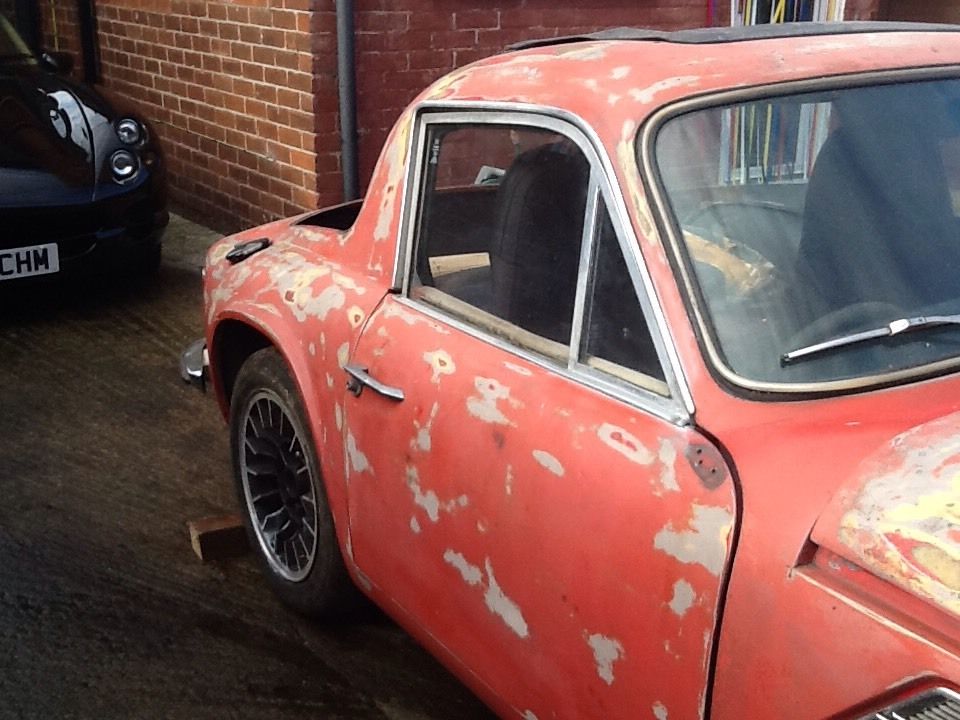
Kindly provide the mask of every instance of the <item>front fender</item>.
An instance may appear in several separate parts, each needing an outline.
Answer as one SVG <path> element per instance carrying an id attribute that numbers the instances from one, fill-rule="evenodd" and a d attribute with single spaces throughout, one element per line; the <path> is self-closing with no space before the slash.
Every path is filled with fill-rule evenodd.
<path id="1" fill-rule="evenodd" d="M 857 473 L 843 484 L 816 524 L 813 533 L 814 541 L 908 592 L 960 618 L 960 435 L 957 431 L 960 413 L 954 413 L 899 434 L 863 463 Z"/>

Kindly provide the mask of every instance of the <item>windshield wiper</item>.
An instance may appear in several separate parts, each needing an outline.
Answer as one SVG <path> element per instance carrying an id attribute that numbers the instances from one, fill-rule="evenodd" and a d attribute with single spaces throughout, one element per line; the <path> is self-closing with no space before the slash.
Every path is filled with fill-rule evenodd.
<path id="1" fill-rule="evenodd" d="M 13 60 L 24 60 L 33 59 L 33 55 L 26 53 L 11 53 L 9 54 L 0 54 L 0 62 L 4 61 Z"/>
<path id="2" fill-rule="evenodd" d="M 853 345 L 878 338 L 889 337 L 920 329 L 949 325 L 960 325 L 960 314 L 954 315 L 935 315 L 896 319 L 886 325 L 876 328 L 843 335 L 821 342 L 809 345 L 786 353 L 781 356 L 781 363 L 784 365 L 816 355 L 832 349 Z"/>

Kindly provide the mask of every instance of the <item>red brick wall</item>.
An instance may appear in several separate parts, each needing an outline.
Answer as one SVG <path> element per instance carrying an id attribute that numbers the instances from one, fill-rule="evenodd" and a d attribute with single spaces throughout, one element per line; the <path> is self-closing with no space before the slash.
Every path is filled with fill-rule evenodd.
<path id="1" fill-rule="evenodd" d="M 79 29 L 76 4 L 71 2 L 48 2 L 41 2 L 41 17 L 42 31 L 41 35 L 44 48 L 72 53 L 75 60 L 75 75 L 79 76 L 81 63 Z"/>
<path id="2" fill-rule="evenodd" d="M 208 2 L 204 0 L 98 0 L 97 11 L 104 85 L 135 101 L 157 127 L 166 152 L 173 199 L 217 227 L 233 228 L 295 213 L 316 203 L 316 166 L 309 0 L 266 0 L 247 2 Z"/>
<path id="3" fill-rule="evenodd" d="M 226 231 L 342 200 L 336 71 L 335 0 L 96 0 L 104 85 L 133 101 L 153 123 L 166 149 L 173 200 L 194 217 Z M 592 0 L 589 7 L 561 9 L 555 0 L 489 0 L 483 4 L 464 0 L 356 0 L 358 113 L 361 183 L 367 182 L 384 140 L 397 115 L 422 88 L 443 74 L 523 39 L 561 35 L 620 25 L 670 29 L 707 25 L 707 0 Z M 40 0 L 47 45 L 75 52 L 80 66 L 74 0 Z M 880 0 L 847 0 L 847 19 L 874 19 Z M 717 0 L 715 24 L 729 23 L 729 0 Z"/>
<path id="4" fill-rule="evenodd" d="M 592 0 L 588 7 L 571 8 L 575 3 L 562 4 L 552 0 L 500 0 L 484 3 L 456 0 L 356 0 L 358 110 L 360 131 L 360 176 L 363 184 L 369 179 L 383 141 L 398 114 L 420 90 L 447 71 L 501 51 L 508 45 L 525 39 L 549 37 L 591 31 L 607 27 L 629 25 L 667 30 L 704 26 L 707 22 L 707 2 L 703 0 Z M 717 24 L 729 23 L 729 3 L 720 1 L 717 10 Z"/>
<path id="5" fill-rule="evenodd" d="M 327 83 L 315 75 L 311 39 L 315 20 L 310 0 L 99 0 L 96 4 L 103 86 L 130 101 L 151 121 L 165 149 L 173 201 L 193 216 L 223 230 L 236 229 L 317 206 L 318 166 L 328 176 L 339 173 L 338 156 L 317 148 L 317 135 L 335 132 L 333 112 L 314 112 L 315 90 L 325 91 Z M 41 0 L 46 46 L 73 51 L 80 66 L 75 4 L 69 0 Z"/>

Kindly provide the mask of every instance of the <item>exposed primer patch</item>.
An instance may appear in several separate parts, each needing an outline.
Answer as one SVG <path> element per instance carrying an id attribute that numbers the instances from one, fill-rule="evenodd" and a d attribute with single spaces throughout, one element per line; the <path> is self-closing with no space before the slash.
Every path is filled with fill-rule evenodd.
<path id="1" fill-rule="evenodd" d="M 661 487 L 668 492 L 679 492 L 680 490 L 676 477 L 675 465 L 678 454 L 676 448 L 670 440 L 666 439 L 661 439 L 659 449 L 658 458 L 662 466 L 659 478 Z"/>
<path id="2" fill-rule="evenodd" d="M 366 288 L 358 284 L 351 276 L 338 272 L 333 272 L 331 278 L 335 284 L 344 289 L 354 292 L 359 295 L 365 294 Z"/>
<path id="3" fill-rule="evenodd" d="M 430 429 L 426 427 L 418 429 L 415 439 L 415 444 L 418 449 L 425 452 L 430 452 L 432 445 L 432 439 L 430 433 Z"/>
<path id="4" fill-rule="evenodd" d="M 888 447 L 861 468 L 843 514 L 839 517 L 838 537 L 860 560 L 860 564 L 917 596 L 930 600 L 949 612 L 960 615 L 960 435 L 956 430 L 960 413 L 953 413 L 900 434 L 891 440 Z"/>
<path id="5" fill-rule="evenodd" d="M 397 128 L 391 142 L 391 150 L 386 153 L 385 161 L 386 167 L 386 190 L 382 193 L 377 222 L 373 232 L 375 242 L 384 242 L 389 238 L 394 219 L 396 196 L 403 193 L 395 192 L 402 181 L 405 167 L 407 140 L 411 125 L 409 113 L 405 113 L 397 123 Z"/>
<path id="6" fill-rule="evenodd" d="M 453 374 L 456 370 L 456 366 L 451 356 L 445 350 L 439 349 L 438 350 L 425 352 L 422 359 L 432 368 L 431 382 L 438 385 L 443 375 L 448 375 Z"/>
<path id="7" fill-rule="evenodd" d="M 599 634 L 593 634 L 586 637 L 588 644 L 592 650 L 598 676 L 608 685 L 612 685 L 615 679 L 613 665 L 624 657 L 624 648 L 618 640 Z"/>
<path id="8" fill-rule="evenodd" d="M 361 473 L 372 469 L 366 456 L 358 447 L 355 439 L 351 432 L 347 431 L 347 453 L 349 460 L 350 466 L 354 472 Z"/>
<path id="9" fill-rule="evenodd" d="M 335 424 L 338 430 L 342 430 L 343 426 L 343 411 L 339 403 L 336 403 L 334 408 L 335 420 Z"/>
<path id="10" fill-rule="evenodd" d="M 486 558 L 485 565 L 488 581 L 487 589 L 484 596 L 485 602 L 489 610 L 500 617 L 511 630 L 521 638 L 527 638 L 529 634 L 528 626 L 518 605 L 504 594 L 496 580 L 489 558 Z"/>
<path id="11" fill-rule="evenodd" d="M 508 65 L 499 66 L 495 71 L 495 75 L 500 79 L 508 79 L 532 82 L 536 82 L 542 80 L 542 71 L 540 68 L 528 66 Z"/>
<path id="12" fill-rule="evenodd" d="M 449 330 L 426 316 L 418 314 L 407 309 L 397 302 L 386 303 L 381 314 L 384 319 L 397 319 L 409 326 L 414 326 L 418 324 L 425 324 L 438 333 L 446 335 L 449 334 Z"/>
<path id="13" fill-rule="evenodd" d="M 656 95 L 667 90 L 683 86 L 693 85 L 701 81 L 701 76 L 691 75 L 689 76 L 680 76 L 661 80 L 651 84 L 643 88 L 634 88 L 629 91 L 630 96 L 638 102 L 645 104 L 650 104 L 655 99 Z"/>
<path id="14" fill-rule="evenodd" d="M 316 348 L 315 344 L 311 342 L 311 343 L 308 344 L 308 353 L 312 356 L 316 357 Z"/>
<path id="15" fill-rule="evenodd" d="M 419 521 L 415 516 L 411 516 L 409 524 L 411 531 L 415 534 L 421 534 L 421 527 Z"/>
<path id="16" fill-rule="evenodd" d="M 341 368 L 345 367 L 348 363 L 350 350 L 347 342 L 342 343 L 337 350 L 337 357 L 338 363 Z"/>
<path id="17" fill-rule="evenodd" d="M 696 600 L 696 594 L 691 584 L 683 579 L 676 581 L 673 587 L 673 596 L 669 604 L 670 610 L 679 616 L 683 617 Z"/>
<path id="18" fill-rule="evenodd" d="M 558 477 L 562 477 L 565 473 L 564 467 L 556 457 L 549 453 L 543 450 L 534 450 L 532 454 L 536 461 L 542 466 Z"/>
<path id="19" fill-rule="evenodd" d="M 556 55 L 577 61 L 588 62 L 604 59 L 607 55 L 607 46 L 603 44 L 594 43 L 583 45 L 575 44 L 568 46 L 559 46 Z"/>
<path id="20" fill-rule="evenodd" d="M 438 497 L 434 491 L 430 490 L 424 493 L 420 485 L 418 472 L 415 467 L 408 466 L 406 470 L 406 483 L 413 495 L 414 502 L 418 507 L 422 508 L 432 522 L 436 523 L 439 519 L 440 502 Z"/>
<path id="21" fill-rule="evenodd" d="M 328 389 L 333 389 L 334 385 L 334 378 L 330 373 L 326 373 L 325 377 L 326 383 Z"/>
<path id="22" fill-rule="evenodd" d="M 507 496 L 511 496 L 513 491 L 513 482 L 514 478 L 512 466 L 508 464 L 506 470 L 504 486 L 505 484 L 505 493 Z"/>
<path id="23" fill-rule="evenodd" d="M 475 586 L 480 585 L 483 579 L 483 573 L 479 567 L 468 562 L 462 554 L 451 549 L 447 549 L 444 553 L 443 557 L 446 563 L 458 570 L 461 576 L 466 583 L 471 586 Z"/>
<path id="24" fill-rule="evenodd" d="M 657 720 L 668 720 L 669 716 L 667 708 L 662 704 L 664 703 L 658 701 L 653 704 L 652 709 L 654 716 Z"/>
<path id="25" fill-rule="evenodd" d="M 267 314 L 277 317 L 282 317 L 280 310 L 272 303 L 260 302 L 254 302 L 249 305 Z"/>
<path id="26" fill-rule="evenodd" d="M 461 71 L 451 73 L 443 77 L 433 84 L 428 90 L 427 97 L 434 99 L 443 98 L 448 96 L 463 83 L 463 81 L 470 75 L 470 70 L 459 70 Z"/>
<path id="27" fill-rule="evenodd" d="M 365 318 L 365 312 L 358 306 L 354 305 L 347 309 L 347 316 L 350 326 L 355 329 L 359 327 L 363 322 Z"/>
<path id="28" fill-rule="evenodd" d="M 632 203 L 635 212 L 642 241 L 652 246 L 656 246 L 658 241 L 655 225 L 649 208 L 645 200 L 646 195 L 636 168 L 636 155 L 634 145 L 637 129 L 636 121 L 627 120 L 622 127 L 621 136 L 616 148 L 617 161 L 625 171 L 624 176 L 627 186 L 626 196 Z"/>
<path id="29" fill-rule="evenodd" d="M 439 521 L 441 511 L 448 513 L 452 513 L 469 505 L 469 498 L 464 494 L 454 499 L 442 502 L 433 490 L 424 491 L 420 484 L 420 479 L 417 469 L 411 465 L 406 467 L 406 483 L 412 494 L 415 505 L 424 510 L 431 522 L 435 523 Z"/>
<path id="30" fill-rule="evenodd" d="M 663 645 L 665 653 L 666 653 L 676 659 L 682 658 L 678 652 L 674 651 L 669 640 L 666 640 Z"/>
<path id="31" fill-rule="evenodd" d="M 623 428 L 604 422 L 597 430 L 597 435 L 602 442 L 624 456 L 629 460 L 640 465 L 650 465 L 654 460 L 654 455 L 632 434 Z"/>
<path id="32" fill-rule="evenodd" d="M 468 397 L 466 402 L 468 411 L 472 416 L 485 422 L 506 425 L 516 425 L 506 417 L 497 404 L 501 401 L 505 401 L 514 408 L 521 406 L 519 402 L 510 398 L 510 388 L 503 385 L 495 379 L 477 376 L 474 382 L 478 395 Z"/>
<path id="33" fill-rule="evenodd" d="M 727 555 L 727 543 L 733 523 L 733 516 L 726 508 L 693 504 L 692 508 L 693 516 L 688 525 L 688 529 L 676 531 L 671 522 L 658 532 L 654 540 L 654 547 L 686 564 L 698 564 L 704 566 L 712 575 L 719 576 L 723 569 Z"/>
<path id="34" fill-rule="evenodd" d="M 290 307 L 295 317 L 301 322 L 311 317 L 324 321 L 329 313 L 344 306 L 346 299 L 343 289 L 335 284 L 329 285 L 322 290 L 318 294 L 314 294 L 315 289 L 313 285 L 317 278 L 312 271 L 306 270 L 295 274 L 287 288 L 283 287 L 286 283 L 280 282 L 278 286 L 281 296 Z"/>
<path id="35" fill-rule="evenodd" d="M 430 414 L 426 423 L 421 426 L 419 422 L 414 419 L 414 425 L 416 432 L 411 448 L 424 452 L 429 452 L 432 447 L 432 426 L 437 416 L 439 409 L 439 402 L 434 402 L 431 408 Z"/>
<path id="36" fill-rule="evenodd" d="M 625 78 L 630 74 L 630 66 L 618 66 L 611 71 L 610 78 L 617 80 Z"/>
<path id="37" fill-rule="evenodd" d="M 530 377 L 534 374 L 530 370 L 520 365 L 513 363 L 509 361 L 504 361 L 504 367 L 511 371 L 516 373 L 525 377 Z"/>

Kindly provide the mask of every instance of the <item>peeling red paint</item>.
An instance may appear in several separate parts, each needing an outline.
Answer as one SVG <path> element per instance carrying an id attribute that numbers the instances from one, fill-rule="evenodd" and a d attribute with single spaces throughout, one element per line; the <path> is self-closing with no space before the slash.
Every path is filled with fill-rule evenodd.
<path id="1" fill-rule="evenodd" d="M 960 520 L 960 412 L 896 435 L 876 456 L 865 461 L 861 469 L 843 487 L 815 528 L 814 539 L 914 594 L 932 602 L 960 618 L 960 547 L 956 541 Z"/>
<path id="2" fill-rule="evenodd" d="M 586 43 L 507 54 L 457 71 L 426 90 L 418 101 L 521 103 L 565 110 L 587 125 L 611 167 L 696 406 L 695 423 L 677 424 L 580 385 L 576 379 L 463 331 L 392 289 L 417 103 L 404 113 L 389 138 L 357 221 L 348 232 L 279 221 L 223 240 L 209 252 L 204 292 L 214 388 L 225 411 L 221 331 L 238 322 L 263 334 L 285 356 L 305 403 L 341 545 L 356 581 L 501 713 L 537 717 L 809 718 L 838 714 L 921 674 L 955 686 L 960 683 L 957 525 L 960 381 L 952 376 L 866 395 L 784 403 L 736 399 L 717 383 L 705 363 L 636 161 L 638 129 L 663 104 L 706 92 L 869 70 L 960 64 L 958 34 L 887 34 L 738 43 L 720 48 L 661 43 Z M 380 381 L 406 393 L 401 403 L 365 390 L 359 398 L 346 393 L 345 363 L 359 363 Z M 235 242 L 268 237 L 273 246 L 234 266 L 224 259 Z M 749 268 L 727 263 L 721 269 L 739 282 L 761 282 Z M 812 540 L 823 548 L 803 550 L 820 513 Z"/>

